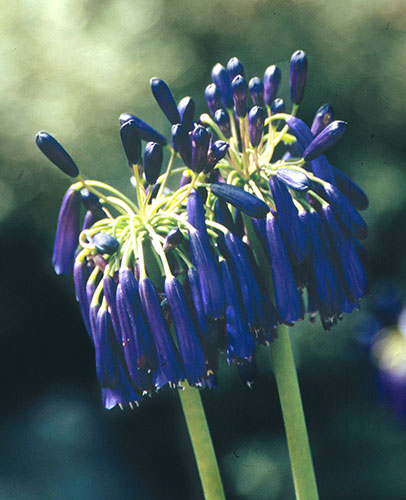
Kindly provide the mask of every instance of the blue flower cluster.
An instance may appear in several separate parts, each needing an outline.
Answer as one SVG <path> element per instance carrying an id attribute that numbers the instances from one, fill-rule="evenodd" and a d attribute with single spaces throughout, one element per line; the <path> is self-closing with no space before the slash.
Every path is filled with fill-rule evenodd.
<path id="1" fill-rule="evenodd" d="M 167 385 L 175 388 L 183 380 L 196 387 L 216 387 L 219 355 L 226 352 L 228 362 L 235 364 L 242 379 L 250 386 L 256 375 L 255 345 L 272 343 L 278 323 L 293 324 L 309 313 L 311 320 L 318 314 L 325 329 L 329 329 L 345 312 L 352 313 L 369 289 L 362 262 L 363 249 L 359 241 L 367 236 L 367 228 L 358 210 L 366 209 L 369 201 L 362 190 L 328 161 L 324 153 L 342 137 L 347 123 L 333 120 L 333 110 L 329 104 L 318 109 L 311 128 L 295 116 L 304 94 L 308 63 L 303 51 L 294 52 L 290 65 L 291 113 L 286 113 L 284 101 L 277 97 L 282 75 L 278 66 L 267 67 L 263 80 L 255 76 L 247 83 L 242 62 L 233 57 L 225 67 L 216 63 L 205 95 L 209 112 L 196 117 L 194 99 L 185 96 L 178 104 L 163 79 L 151 79 L 152 94 L 172 126 L 170 145 L 164 136 L 138 117 L 128 113 L 120 115 L 120 135 L 136 192 L 135 201 L 105 183 L 83 179 L 71 157 L 54 138 L 44 131 L 37 134 L 36 142 L 42 152 L 62 171 L 76 180 L 64 197 L 59 216 L 53 260 L 56 273 L 72 274 L 85 326 L 95 347 L 96 370 L 106 408 L 128 405 Z M 163 174 L 162 165 L 167 155 L 170 159 Z"/>

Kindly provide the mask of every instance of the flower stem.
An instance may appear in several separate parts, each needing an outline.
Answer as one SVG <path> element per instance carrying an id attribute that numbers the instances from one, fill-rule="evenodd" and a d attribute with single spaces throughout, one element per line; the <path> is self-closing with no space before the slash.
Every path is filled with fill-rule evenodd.
<path id="1" fill-rule="evenodd" d="M 225 500 L 225 496 L 214 450 L 204 410 L 198 389 L 193 388 L 186 384 L 183 390 L 178 390 L 179 394 L 197 464 L 205 500 Z"/>
<path id="2" fill-rule="evenodd" d="M 271 347 L 271 352 L 282 411 L 288 446 L 295 491 L 297 500 L 318 500 L 318 494 L 310 449 L 297 375 L 290 341 L 288 328 L 284 325 L 277 327 L 278 337 Z"/>

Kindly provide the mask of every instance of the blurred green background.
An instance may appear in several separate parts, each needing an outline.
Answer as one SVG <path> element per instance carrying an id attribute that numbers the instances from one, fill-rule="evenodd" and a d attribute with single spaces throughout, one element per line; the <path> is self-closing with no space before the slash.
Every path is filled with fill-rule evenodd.
<path id="1" fill-rule="evenodd" d="M 1 3 L 0 82 L 0 227 L 2 256 L 0 285 L 2 401 L 0 436 L 0 500 L 202 499 L 193 457 L 176 394 L 166 390 L 134 412 L 102 409 L 94 369 L 93 352 L 81 322 L 70 279 L 53 275 L 51 256 L 59 204 L 70 182 L 39 153 L 33 141 L 36 132 L 43 129 L 55 135 L 69 151 L 86 177 L 108 181 L 132 195 L 126 163 L 119 139 L 118 116 L 123 112 L 135 113 L 168 136 L 170 128 L 151 96 L 148 80 L 155 75 L 166 80 L 177 99 L 189 94 L 196 100 L 198 112 L 206 112 L 203 93 L 213 65 L 236 55 L 244 63 L 247 76 L 261 76 L 268 64 L 280 63 L 286 86 L 288 62 L 293 50 L 304 49 L 309 56 L 309 77 L 299 116 L 310 124 L 316 109 L 326 101 L 333 105 L 337 118 L 350 122 L 346 136 L 329 156 L 330 161 L 361 185 L 370 196 L 371 205 L 365 216 L 371 230 L 367 244 L 371 285 L 391 279 L 405 290 L 405 224 L 406 10 L 404 0 L 281 1 L 251 0 L 145 0 L 18 0 Z M 383 403 L 378 393 L 375 371 L 355 341 L 356 326 L 369 307 L 367 299 L 362 308 L 327 335 L 318 325 L 296 325 L 292 332 L 321 498 L 332 500 L 400 500 L 406 498 L 406 427 Z M 222 367 L 219 390 L 202 393 L 229 500 L 292 499 L 293 494 L 283 428 L 273 376 L 265 348 L 260 354 L 261 375 L 252 391 L 242 386 L 233 368 Z"/>

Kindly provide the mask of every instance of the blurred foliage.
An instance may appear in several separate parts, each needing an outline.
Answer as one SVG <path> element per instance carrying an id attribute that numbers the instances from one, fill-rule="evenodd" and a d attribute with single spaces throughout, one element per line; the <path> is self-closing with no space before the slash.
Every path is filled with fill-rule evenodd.
<path id="1" fill-rule="evenodd" d="M 237 56 L 243 61 L 248 76 L 261 75 L 268 64 L 280 63 L 287 96 L 287 63 L 293 50 L 304 49 L 310 59 L 309 80 L 299 115 L 309 123 L 320 104 L 331 102 L 338 118 L 349 122 L 348 134 L 329 156 L 331 162 L 355 179 L 370 194 L 371 206 L 365 215 L 371 231 L 367 242 L 372 286 L 380 278 L 395 278 L 405 287 L 404 225 L 406 78 L 406 11 L 403 0 L 284 1 L 248 0 L 148 0 L 117 0 L 113 2 L 90 0 L 17 0 L 2 4 L 0 60 L 0 112 L 4 122 L 0 132 L 0 222 L 4 268 L 0 288 L 1 338 L 1 367 L 9 412 L 2 414 L 2 438 L 0 499 L 165 498 L 200 498 L 199 485 L 188 439 L 176 397 L 166 390 L 134 413 L 104 412 L 99 403 L 93 370 L 92 351 L 81 323 L 69 280 L 54 277 L 50 263 L 58 206 L 69 181 L 43 158 L 33 143 L 36 131 L 44 129 L 54 134 L 69 151 L 86 177 L 101 178 L 131 193 L 126 164 L 119 140 L 118 117 L 121 112 L 133 112 L 167 135 L 170 128 L 155 103 L 149 89 L 149 79 L 156 75 L 166 80 L 178 100 L 186 94 L 195 98 L 199 112 L 206 112 L 203 95 L 213 64 Z M 303 395 L 322 499 L 399 500 L 406 497 L 406 431 L 379 402 L 372 370 L 353 341 L 356 313 L 330 334 L 322 334 L 319 325 L 304 324 L 293 329 Z M 230 499 L 259 500 L 263 498 L 289 499 L 293 494 L 276 389 L 265 350 L 260 354 L 261 375 L 254 391 L 242 387 L 230 368 L 222 368 L 220 389 L 203 395 Z"/>

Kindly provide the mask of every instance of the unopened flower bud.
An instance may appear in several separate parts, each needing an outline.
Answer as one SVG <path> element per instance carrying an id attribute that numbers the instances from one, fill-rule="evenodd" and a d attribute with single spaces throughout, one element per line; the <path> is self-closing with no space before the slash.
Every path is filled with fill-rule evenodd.
<path id="1" fill-rule="evenodd" d="M 315 137 L 327 126 L 333 121 L 333 117 L 334 115 L 332 106 L 328 104 L 324 104 L 317 110 L 311 127 L 311 131 Z"/>
<path id="2" fill-rule="evenodd" d="M 231 87 L 227 71 L 219 62 L 213 67 L 211 76 L 214 83 L 218 89 L 223 107 L 230 109 L 232 106 L 233 99 L 231 89 Z"/>
<path id="3" fill-rule="evenodd" d="M 291 101 L 295 104 L 300 104 L 302 100 L 304 92 L 306 81 L 307 74 L 308 62 L 306 54 L 303 51 L 299 50 L 292 55 L 290 62 L 290 85 Z"/>
<path id="4" fill-rule="evenodd" d="M 215 112 L 222 107 L 221 98 L 220 93 L 217 87 L 214 83 L 207 85 L 205 92 L 205 98 L 211 115 L 214 115 Z"/>
<path id="5" fill-rule="evenodd" d="M 201 125 L 197 125 L 192 132 L 191 136 L 192 146 L 192 155 L 191 168 L 194 172 L 199 173 L 207 167 L 207 155 L 211 136 L 207 129 Z"/>
<path id="6" fill-rule="evenodd" d="M 336 143 L 343 135 L 345 131 L 347 126 L 346 122 L 337 120 L 333 122 L 325 128 L 322 131 L 309 145 L 305 150 L 303 154 L 303 158 L 307 161 L 313 160 L 322 154 L 328 149 Z"/>
<path id="7" fill-rule="evenodd" d="M 184 126 L 180 124 L 172 125 L 172 146 L 180 155 L 186 166 L 191 167 L 192 155 L 192 145 L 190 137 L 187 131 Z"/>
<path id="8" fill-rule="evenodd" d="M 166 83 L 162 80 L 158 78 L 152 78 L 150 81 L 151 90 L 158 104 L 165 115 L 172 124 L 180 123 L 180 118 L 178 110 L 175 101 L 171 92 L 169 88 Z"/>
<path id="9" fill-rule="evenodd" d="M 100 232 L 95 234 L 92 238 L 92 242 L 96 248 L 99 253 L 104 254 L 108 254 L 110 255 L 116 252 L 119 246 L 119 243 L 116 238 L 108 234 Z"/>
<path id="10" fill-rule="evenodd" d="M 285 106 L 284 100 L 281 98 L 277 98 L 273 101 L 272 102 L 270 107 L 271 111 L 271 115 L 274 115 L 280 113 L 284 113 L 286 109 Z"/>
<path id="11" fill-rule="evenodd" d="M 214 115 L 214 120 L 215 122 L 218 126 L 223 134 L 226 138 L 230 138 L 231 136 L 231 127 L 229 114 L 223 109 L 217 109 L 217 110 Z"/>
<path id="12" fill-rule="evenodd" d="M 228 61 L 227 66 L 227 70 L 229 77 L 230 82 L 238 75 L 245 77 L 244 67 L 243 66 L 239 59 L 235 57 L 233 57 Z"/>
<path id="13" fill-rule="evenodd" d="M 249 91 L 253 104 L 263 108 L 265 108 L 264 93 L 264 86 L 261 80 L 257 77 L 253 77 L 249 82 Z"/>
<path id="14" fill-rule="evenodd" d="M 266 114 L 264 109 L 255 105 L 250 111 L 248 116 L 249 126 L 249 135 L 250 141 L 253 147 L 257 147 L 259 144 L 263 133 Z"/>
<path id="15" fill-rule="evenodd" d="M 269 107 L 277 96 L 281 80 L 281 73 L 280 68 L 274 65 L 270 65 L 266 70 L 264 74 L 264 96 L 265 102 Z"/>
<path id="16" fill-rule="evenodd" d="M 190 97 L 184 97 L 179 103 L 177 107 L 181 120 L 181 124 L 185 127 L 187 131 L 191 130 L 193 125 L 195 109 L 195 105 L 194 100 Z"/>
<path id="17" fill-rule="evenodd" d="M 120 133 L 121 139 L 123 146 L 129 165 L 136 165 L 140 159 L 141 155 L 141 136 L 137 124 L 134 120 L 129 120 L 122 125 L 120 129 Z"/>
<path id="18" fill-rule="evenodd" d="M 248 88 L 247 83 L 244 77 L 238 74 L 233 80 L 231 84 L 232 90 L 233 99 L 234 101 L 235 111 L 238 116 L 242 118 L 246 116 L 247 112 L 247 96 Z"/>
<path id="19" fill-rule="evenodd" d="M 63 147 L 59 144 L 53 136 L 44 131 L 42 131 L 37 133 L 36 138 L 36 143 L 38 147 L 45 156 L 64 173 L 71 177 L 77 177 L 79 174 L 79 169 L 71 157 Z"/>
<path id="20" fill-rule="evenodd" d="M 119 118 L 120 124 L 121 126 L 125 123 L 130 120 L 134 121 L 140 133 L 141 139 L 147 141 L 151 141 L 159 143 L 165 146 L 167 142 L 166 138 L 150 126 L 150 125 L 139 118 L 131 114 L 127 113 L 122 113 Z"/>
<path id="21" fill-rule="evenodd" d="M 144 158 L 144 170 L 145 176 L 147 183 L 151 185 L 155 184 L 160 174 L 162 165 L 163 157 L 163 152 L 162 147 L 160 144 L 153 142 L 148 142 L 145 147 Z"/>

